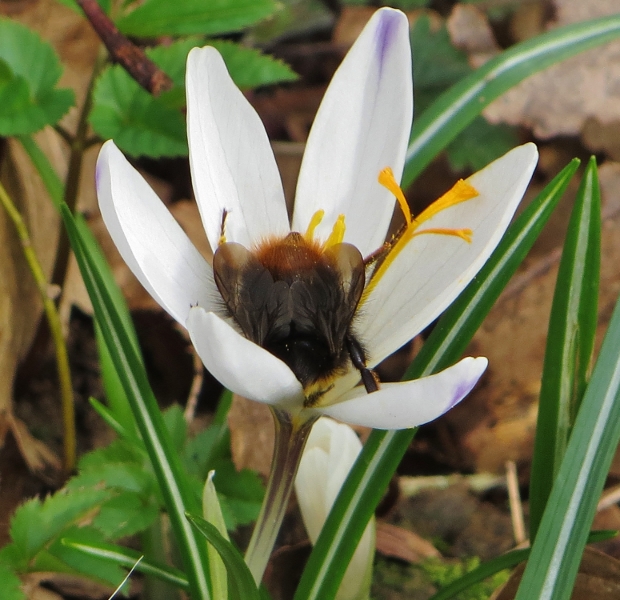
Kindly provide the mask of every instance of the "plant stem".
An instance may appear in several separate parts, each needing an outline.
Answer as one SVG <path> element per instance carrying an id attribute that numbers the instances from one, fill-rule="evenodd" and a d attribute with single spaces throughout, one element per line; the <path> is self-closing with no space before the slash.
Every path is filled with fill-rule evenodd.
<path id="1" fill-rule="evenodd" d="M 302 453 L 315 419 L 299 423 L 286 412 L 272 408 L 275 424 L 274 454 L 264 500 L 245 556 L 245 560 L 258 586 L 260 584 L 282 522 L 295 479 Z"/>
<path id="2" fill-rule="evenodd" d="M 73 213 L 77 204 L 84 151 L 88 130 L 88 118 L 92 105 L 92 94 L 95 81 L 104 60 L 99 56 L 94 66 L 79 117 L 75 136 L 70 137 L 70 151 L 68 167 L 64 188 L 63 199 Z M 51 281 L 62 287 L 65 281 L 70 252 L 70 245 L 64 227 L 60 233 L 55 265 Z"/>
<path id="3" fill-rule="evenodd" d="M 61 321 L 54 302 L 48 293 L 48 284 L 33 247 L 25 222 L 3 186 L 0 183 L 0 202 L 13 222 L 22 246 L 25 257 L 40 294 L 52 336 L 54 341 L 57 363 L 57 368 L 61 394 L 64 431 L 63 441 L 64 445 L 64 467 L 66 472 L 72 471 L 75 465 L 76 451 L 76 438 L 73 394 L 67 349 L 62 333 Z"/>

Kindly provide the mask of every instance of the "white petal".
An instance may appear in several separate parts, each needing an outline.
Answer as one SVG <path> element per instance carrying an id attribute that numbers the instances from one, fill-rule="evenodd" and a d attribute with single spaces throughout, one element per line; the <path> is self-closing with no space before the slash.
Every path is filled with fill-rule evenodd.
<path id="1" fill-rule="evenodd" d="M 394 197 L 376 181 L 380 171 L 388 166 L 393 169 L 396 179 L 400 181 L 410 132 L 413 107 L 411 57 L 408 20 L 402 12 L 385 8 L 375 13 L 337 71 L 323 99 L 310 133 L 299 177 L 293 221 L 293 230 L 302 232 L 306 230 L 312 216 L 319 209 L 325 209 L 325 217 L 315 233 L 323 239 L 328 236 L 338 215 L 346 215 L 345 241 L 354 244 L 365 255 L 377 249 L 384 241 L 394 207 Z"/>
<path id="2" fill-rule="evenodd" d="M 301 460 L 295 483 L 296 492 L 304 523 L 310 539 L 314 544 L 333 504 L 349 472 L 362 448 L 361 441 L 350 427 L 327 418 L 320 418 L 313 427 Z M 367 526 L 347 569 L 335 600 L 352 600 L 368 597 L 368 590 L 370 586 L 375 542 L 375 526 L 374 519 Z"/>
<path id="3" fill-rule="evenodd" d="M 414 427 L 436 419 L 461 401 L 472 389 L 486 368 L 488 362 L 486 358 L 475 358 L 470 357 L 437 374 L 419 379 L 400 383 L 382 384 L 380 391 L 367 394 L 363 387 L 356 388 L 343 397 L 343 401 L 316 410 L 347 423 L 381 429 L 404 429 Z"/>
<path id="4" fill-rule="evenodd" d="M 479 196 L 444 210 L 420 226 L 420 231 L 431 228 L 470 228 L 473 232 L 472 242 L 468 243 L 458 237 L 433 234 L 415 236 L 395 259 L 360 308 L 355 324 L 356 332 L 370 352 L 369 366 L 374 366 L 420 332 L 448 307 L 474 277 L 487 260 L 501 239 L 526 189 L 536 165 L 538 154 L 535 144 L 526 144 L 511 151 L 466 180 L 478 190 Z"/>
<path id="5" fill-rule="evenodd" d="M 141 175 L 134 169 L 111 140 L 103 145 L 98 158 L 96 170 L 96 185 L 101 214 L 108 230 L 121 255 L 139 281 L 162 307 L 184 327 L 191 306 L 198 304 L 211 311 L 220 296 L 214 281 L 211 267 L 195 248 L 186 234 Z"/>
<path id="6" fill-rule="evenodd" d="M 220 54 L 212 47 L 193 49 L 188 55 L 186 84 L 187 88 L 187 121 L 191 171 L 195 194 L 209 241 L 214 252 L 220 237 L 223 212 L 227 211 L 225 230 L 227 241 L 238 242 L 249 248 L 255 242 L 271 234 L 286 235 L 290 229 L 280 177 L 267 135 L 258 115 L 231 79 Z"/>
<path id="7" fill-rule="evenodd" d="M 192 342 L 205 366 L 218 381 L 233 392 L 251 400 L 280 406 L 292 412 L 300 409 L 304 402 L 303 388 L 287 365 L 276 357 L 239 334 L 223 320 L 213 313 L 204 311 L 200 306 L 191 309 L 187 325 Z"/>

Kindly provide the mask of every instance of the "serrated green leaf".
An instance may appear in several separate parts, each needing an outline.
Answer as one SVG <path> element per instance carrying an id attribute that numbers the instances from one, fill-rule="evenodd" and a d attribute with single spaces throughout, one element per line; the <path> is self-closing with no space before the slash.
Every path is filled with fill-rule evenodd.
<path id="1" fill-rule="evenodd" d="M 589 372 L 597 325 L 601 238 L 601 205 L 596 163 L 592 157 L 587 167 L 577 194 L 568 229 L 559 267 L 551 311 L 540 394 L 540 399 L 530 485 L 530 539 L 534 540 L 555 478 L 562 462 L 576 415 L 584 393 Z"/>
<path id="2" fill-rule="evenodd" d="M 121 490 L 129 492 L 140 493 L 146 497 L 156 489 L 156 483 L 153 473 L 145 467 L 144 463 L 126 463 L 110 462 L 93 469 L 83 470 L 67 483 L 67 489 L 72 490 L 78 490 L 103 486 L 107 489 Z"/>
<path id="3" fill-rule="evenodd" d="M 283 62 L 268 55 L 263 54 L 255 49 L 246 47 L 227 41 L 210 40 L 209 44 L 217 49 L 222 55 L 232 79 L 239 88 L 248 89 L 284 81 L 293 81 L 298 78 L 297 74 L 287 65 Z"/>
<path id="4" fill-rule="evenodd" d="M 34 133 L 47 125 L 57 123 L 74 103 L 74 93 L 68 89 L 54 89 L 62 73 L 60 61 L 51 46 L 28 28 L 13 21 L 0 18 L 0 107 L 0 135 L 7 136 Z"/>
<path id="5" fill-rule="evenodd" d="M 4 600 L 26 600 L 26 596 L 21 587 L 21 581 L 14 571 L 6 564 L 0 563 L 0 597 Z"/>
<path id="6" fill-rule="evenodd" d="M 438 95 L 465 76 L 471 73 L 472 69 L 468 62 L 466 54 L 455 48 L 452 44 L 446 26 L 442 25 L 438 30 L 432 32 L 430 19 L 427 15 L 423 15 L 415 21 L 410 33 L 413 62 L 413 70 L 415 109 L 417 114 L 422 113 Z"/>
<path id="7" fill-rule="evenodd" d="M 24 561 L 28 561 L 48 543 L 55 538 L 62 532 L 80 520 L 87 513 L 102 503 L 109 495 L 109 491 L 103 490 L 90 489 L 71 494 L 66 490 L 62 490 L 47 498 L 42 502 L 35 498 L 28 501 L 17 509 L 11 521 L 10 532 L 13 543 Z"/>
<path id="8" fill-rule="evenodd" d="M 97 515 L 93 520 L 93 526 L 100 530 L 108 540 L 119 539 L 143 531 L 153 524 L 159 515 L 160 509 L 159 503 L 156 503 L 143 492 L 124 491 L 103 503 Z"/>
<path id="9" fill-rule="evenodd" d="M 218 530 L 215 526 L 196 515 L 186 514 L 188 520 L 218 552 L 226 567 L 228 575 L 228 583 L 229 599 L 234 600 L 260 600 L 259 593 L 251 574 L 240 553 Z"/>
<path id="10" fill-rule="evenodd" d="M 212 35 L 237 31 L 270 15 L 276 9 L 276 4 L 271 0 L 208 0 L 184 0 L 173 2 L 166 0 L 148 0 L 117 21 L 117 25 L 124 34 L 140 37 L 153 37 L 163 35 L 190 35 L 195 34 Z"/>
<path id="11" fill-rule="evenodd" d="M 503 124 L 496 125 L 490 124 L 484 117 L 479 116 L 466 128 L 462 131 L 446 149 L 448 160 L 453 170 L 460 171 L 467 169 L 475 171 L 479 170 L 494 160 L 503 155 L 518 144 L 518 139 L 513 127 Z"/>
<path id="12" fill-rule="evenodd" d="M 229 530 L 234 529 L 238 526 L 250 523 L 257 518 L 264 494 L 264 489 L 258 474 L 245 468 L 238 472 L 231 461 L 223 461 L 214 466 L 215 473 L 214 483 L 223 504 L 223 508 Z"/>
<path id="13" fill-rule="evenodd" d="M 114 65 L 104 70 L 98 79 L 93 92 L 93 108 L 88 119 L 95 131 L 104 139 L 113 139 L 122 150 L 133 156 L 149 156 L 155 158 L 163 156 L 185 156 L 188 152 L 184 119 L 179 111 L 169 107 L 161 100 L 152 96 L 137 84 L 120 65 Z"/>
<path id="14" fill-rule="evenodd" d="M 97 471 L 108 464 L 121 463 L 143 465 L 146 456 L 143 450 L 124 440 L 117 439 L 113 441 L 107 446 L 90 451 L 81 457 L 78 463 L 78 469 L 80 472 L 85 471 Z M 67 485 L 71 485 L 72 479 Z"/>

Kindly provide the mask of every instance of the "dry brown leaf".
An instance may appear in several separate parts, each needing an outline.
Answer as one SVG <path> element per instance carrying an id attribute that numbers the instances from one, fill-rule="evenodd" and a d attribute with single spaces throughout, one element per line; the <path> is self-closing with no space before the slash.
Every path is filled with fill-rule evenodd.
<path id="1" fill-rule="evenodd" d="M 429 558 L 438 558 L 442 556 L 437 549 L 428 541 L 411 531 L 379 520 L 377 521 L 376 538 L 376 547 L 377 551 L 385 556 L 399 559 L 414 564 L 420 563 L 422 561 Z"/>
<path id="2" fill-rule="evenodd" d="M 0 433 L 12 430 L 30 468 L 37 469 L 46 464 L 53 466 L 56 462 L 47 450 L 43 450 L 40 443 L 33 439 L 12 415 L 12 392 L 15 369 L 30 347 L 36 331 L 42 311 L 42 303 L 13 224 L 4 210 L 0 210 Z M 6 140 L 6 150 L 0 170 L 0 176 L 8 193 L 20 212 L 29 230 L 34 250 L 38 257 L 45 275 L 49 277 L 53 268 L 60 228 L 58 216 L 39 176 L 21 145 L 16 140 Z M 57 135 L 51 129 L 46 129 L 35 138 L 57 165 L 63 161 Z M 5 436 L 0 437 L 1 445 Z"/>
<path id="3" fill-rule="evenodd" d="M 23 589 L 27 596 L 28 600 L 61 600 L 66 597 L 79 598 L 83 600 L 105 600 L 111 597 L 112 590 L 110 586 L 79 576 L 69 574 L 52 572 L 33 572 L 23 576 Z M 42 586 L 47 584 L 60 591 L 61 595 L 51 591 Z"/>
<path id="4" fill-rule="evenodd" d="M 571 600 L 616 600 L 620 595 L 620 561 L 590 547 L 586 547 L 582 559 L 571 598 Z M 525 568 L 525 563 L 521 563 L 513 572 L 507 583 L 492 596 L 492 600 L 510 600 L 514 599 Z"/>
<path id="5" fill-rule="evenodd" d="M 484 114 L 491 123 L 501 122 L 530 127 L 538 138 L 545 139 L 559 135 L 578 135 L 588 119 L 594 119 L 605 125 L 620 121 L 620 42 L 614 42 L 575 56 L 530 77 L 509 91 L 485 109 Z M 551 28 L 618 13 L 620 4 L 617 0 L 599 0 L 585 3 L 578 0 L 555 0 L 555 20 L 550 24 Z"/>
<path id="6" fill-rule="evenodd" d="M 476 55 L 477 59 L 481 55 L 489 56 L 500 50 L 496 41 L 486 15 L 474 5 L 456 4 L 446 22 L 446 26 L 453 45 L 462 51 L 472 55 Z"/>
<path id="7" fill-rule="evenodd" d="M 238 471 L 245 468 L 254 470 L 267 477 L 269 473 L 273 453 L 274 439 L 274 424 L 270 409 L 267 405 L 245 399 L 235 394 L 228 415 L 228 425 L 230 430 L 232 459 Z"/>

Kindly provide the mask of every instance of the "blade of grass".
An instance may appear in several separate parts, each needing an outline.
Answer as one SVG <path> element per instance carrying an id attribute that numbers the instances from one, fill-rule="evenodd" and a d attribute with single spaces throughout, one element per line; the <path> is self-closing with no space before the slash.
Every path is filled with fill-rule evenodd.
<path id="1" fill-rule="evenodd" d="M 369 438 L 341 491 L 314 547 L 295 595 L 295 600 L 328 600 L 334 598 L 347 566 L 367 523 L 416 431 L 375 431 Z M 578 167 L 579 161 L 574 160 L 548 185 L 512 225 L 496 250 L 485 266 L 452 306 L 446 312 L 423 347 L 406 375 L 408 379 L 432 373 L 454 362 L 460 355 L 514 272 L 529 250 L 563 194 L 570 179 Z"/>
<path id="2" fill-rule="evenodd" d="M 614 15 L 559 28 L 515 45 L 489 61 L 470 75 L 460 81 L 443 94 L 414 122 L 410 144 L 407 151 L 405 168 L 402 179 L 402 187 L 406 188 L 457 135 L 482 112 L 483 108 L 509 89 L 530 75 L 564 59 L 617 38 L 620 34 L 620 15 Z"/>
<path id="3" fill-rule="evenodd" d="M 620 300 L 615 308 L 571 435 L 562 463 L 552 488 L 524 574 L 515 600 L 528 600 L 532 598 L 543 600 L 566 600 L 570 598 L 588 533 L 609 468 L 620 439 Z"/>
<path id="4" fill-rule="evenodd" d="M 95 310 L 95 314 L 133 412 L 163 495 L 188 577 L 192 598 L 201 600 L 210 598 L 204 566 L 206 562 L 206 546 L 193 530 L 185 517 L 185 510 L 200 511 L 199 501 L 194 495 L 179 458 L 175 452 L 160 411 L 149 385 L 143 366 L 111 297 L 80 234 L 80 231 L 67 205 L 61 205 L 61 213 L 86 286 Z"/>
<path id="5" fill-rule="evenodd" d="M 585 388 L 591 362 L 597 323 L 599 278 L 600 272 L 601 216 L 600 193 L 597 176 L 596 162 L 593 157 L 589 162 L 576 197 L 560 262 L 550 318 L 540 395 L 540 399 L 530 485 L 530 540 L 534 540 L 554 480 L 565 452 L 569 437 Z"/>
<path id="6" fill-rule="evenodd" d="M 252 575 L 242 556 L 236 549 L 220 532 L 217 527 L 199 516 L 187 513 L 187 518 L 190 522 L 218 552 L 226 568 L 228 576 L 228 588 L 230 600 L 260 600 L 260 596 Z"/>
<path id="7" fill-rule="evenodd" d="M 142 555 L 141 553 L 118 545 L 101 543 L 97 544 L 93 543 L 86 543 L 68 538 L 61 539 L 62 544 L 80 551 L 90 556 L 128 568 L 132 568 Z M 152 576 L 187 591 L 189 590 L 189 584 L 187 578 L 183 572 L 176 568 L 165 565 L 161 565 L 151 562 L 147 559 L 143 558 L 136 566 L 136 570 L 146 575 Z"/>

